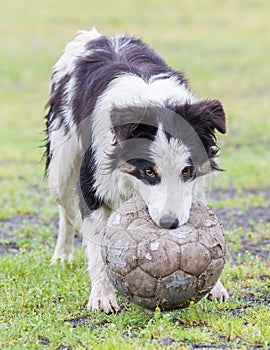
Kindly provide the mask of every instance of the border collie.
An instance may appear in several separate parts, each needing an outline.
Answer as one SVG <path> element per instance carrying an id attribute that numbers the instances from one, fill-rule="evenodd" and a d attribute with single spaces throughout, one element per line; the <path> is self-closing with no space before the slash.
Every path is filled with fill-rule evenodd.
<path id="1" fill-rule="evenodd" d="M 154 223 L 162 228 L 173 229 L 187 222 L 193 201 L 205 201 L 205 178 L 210 172 L 220 170 L 215 160 L 217 153 L 215 132 L 226 133 L 225 114 L 221 103 L 217 100 L 198 100 L 191 91 L 182 73 L 173 70 L 150 48 L 140 40 L 129 36 L 106 37 L 93 30 L 80 32 L 74 40 L 68 43 L 62 55 L 54 67 L 51 86 L 51 94 L 47 105 L 49 109 L 46 119 L 46 170 L 50 193 L 59 205 L 59 234 L 52 262 L 71 260 L 73 256 L 73 241 L 75 233 L 76 213 L 74 203 L 74 195 L 78 195 L 82 220 L 81 231 L 89 263 L 89 273 L 92 286 L 88 309 L 93 311 L 100 310 L 107 312 L 118 311 L 118 307 L 113 288 L 108 279 L 101 254 L 101 244 L 107 219 L 112 210 L 117 209 L 121 202 L 135 195 L 142 196 L 146 209 Z M 207 297 L 223 300 L 228 299 L 228 293 L 219 281 Z"/>

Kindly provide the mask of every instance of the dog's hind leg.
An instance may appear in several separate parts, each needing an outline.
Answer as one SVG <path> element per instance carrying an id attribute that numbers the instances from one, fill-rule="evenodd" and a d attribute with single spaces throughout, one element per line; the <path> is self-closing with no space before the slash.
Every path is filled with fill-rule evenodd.
<path id="1" fill-rule="evenodd" d="M 73 257 L 73 244 L 75 233 L 75 219 L 74 210 L 73 204 L 71 200 L 67 198 L 62 197 L 58 200 L 62 203 L 59 206 L 59 231 L 56 245 L 54 253 L 50 263 L 54 264 L 59 260 L 62 262 L 71 261 Z"/>
<path id="2" fill-rule="evenodd" d="M 58 237 L 54 253 L 51 262 L 54 263 L 58 260 L 62 262 L 72 260 L 73 256 L 73 243 L 75 234 L 76 218 L 76 214 L 74 204 L 74 199 L 76 183 L 78 176 L 78 171 L 81 160 L 80 154 L 78 151 L 78 146 L 74 136 L 63 135 L 63 131 L 60 129 L 50 134 L 50 141 L 51 159 L 47 170 L 48 178 L 48 182 L 50 193 L 57 202 L 59 207 L 59 230 Z"/>
<path id="3" fill-rule="evenodd" d="M 215 300 L 224 301 L 228 301 L 229 299 L 229 295 L 227 291 L 223 285 L 220 281 L 219 279 L 216 284 L 213 288 L 206 296 L 207 299 L 212 300 L 217 299 Z"/>

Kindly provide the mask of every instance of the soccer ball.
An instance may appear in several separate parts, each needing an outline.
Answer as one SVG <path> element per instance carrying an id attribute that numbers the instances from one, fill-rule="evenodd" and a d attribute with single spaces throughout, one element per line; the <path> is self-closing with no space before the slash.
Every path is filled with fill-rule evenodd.
<path id="1" fill-rule="evenodd" d="M 183 226 L 170 230 L 162 229 L 155 225 L 144 208 L 143 202 L 137 197 L 122 204 L 119 209 L 112 214 L 108 221 L 105 238 L 102 247 L 102 255 L 107 267 L 107 273 L 112 283 L 120 293 L 134 303 L 149 309 L 154 309 L 158 307 L 162 310 L 169 310 L 186 307 L 197 302 L 211 290 L 217 282 L 225 263 L 226 248 L 223 229 L 217 218 L 211 210 L 200 203 L 194 203 L 191 209 L 189 221 Z"/>

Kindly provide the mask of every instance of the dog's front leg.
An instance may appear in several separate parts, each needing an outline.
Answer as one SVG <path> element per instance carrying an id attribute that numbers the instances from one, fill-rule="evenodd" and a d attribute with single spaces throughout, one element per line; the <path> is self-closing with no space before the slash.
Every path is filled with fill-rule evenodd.
<path id="1" fill-rule="evenodd" d="M 81 230 L 83 238 L 83 242 L 86 248 L 86 254 L 88 258 L 89 266 L 89 273 L 92 287 L 91 288 L 91 292 L 87 307 L 91 311 L 103 310 L 107 313 L 113 312 L 117 312 L 119 309 L 114 292 L 113 288 L 108 278 L 106 271 L 106 267 L 102 259 L 101 248 L 102 241 L 105 231 L 108 215 L 109 214 L 105 208 L 101 207 L 93 212 L 83 220 Z"/>

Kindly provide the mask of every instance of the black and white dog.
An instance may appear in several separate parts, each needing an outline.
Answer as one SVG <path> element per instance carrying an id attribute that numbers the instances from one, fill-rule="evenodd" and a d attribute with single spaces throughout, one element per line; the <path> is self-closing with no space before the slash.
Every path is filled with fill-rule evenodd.
<path id="1" fill-rule="evenodd" d="M 215 161 L 217 151 L 215 135 L 216 130 L 222 133 L 226 132 L 224 109 L 218 100 L 199 101 L 190 90 L 183 74 L 172 70 L 156 53 L 140 40 L 127 36 L 117 36 L 110 38 L 103 36 L 94 29 L 90 31 L 82 31 L 72 42 L 68 43 L 64 52 L 54 67 L 50 98 L 48 102 L 49 111 L 46 117 L 46 169 L 50 192 L 59 204 L 59 234 L 52 262 L 70 260 L 73 256 L 73 240 L 75 232 L 75 219 L 74 194 L 79 194 L 79 204 L 82 218 L 81 231 L 89 262 L 89 271 L 92 287 L 88 306 L 89 310 L 117 311 L 118 307 L 114 292 L 107 276 L 101 254 L 101 243 L 107 219 L 113 209 L 117 208 L 121 202 L 135 195 L 141 195 L 150 216 L 155 224 L 163 228 L 172 229 L 187 222 L 191 206 L 194 201 L 205 201 L 205 188 L 204 183 L 206 175 L 213 171 L 220 170 Z M 219 281 L 210 294 L 210 298 L 227 299 L 228 293 Z"/>

